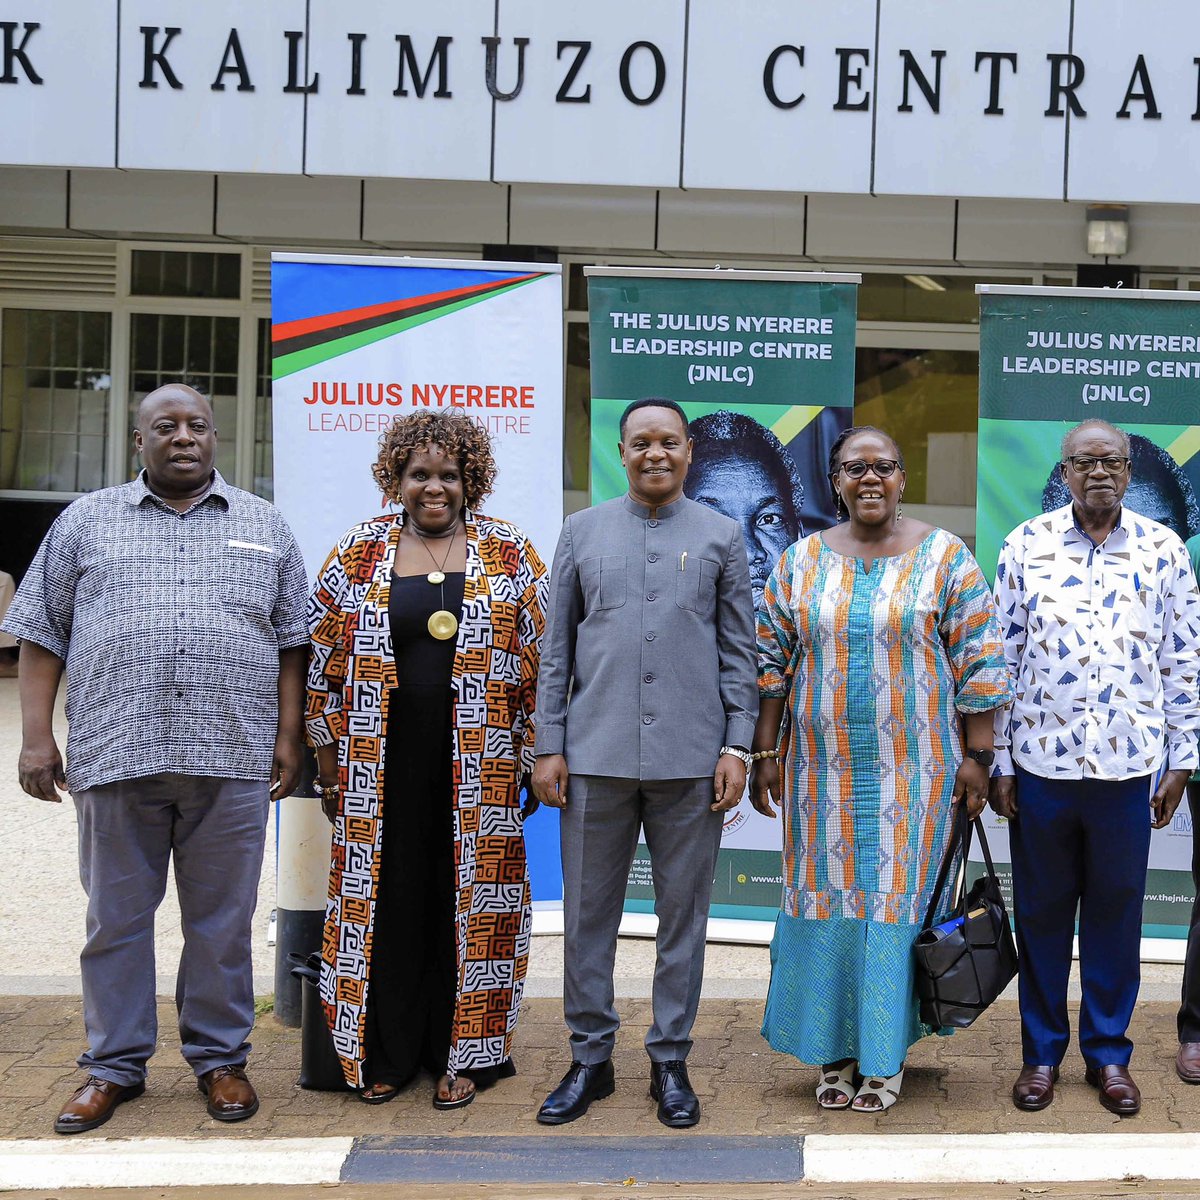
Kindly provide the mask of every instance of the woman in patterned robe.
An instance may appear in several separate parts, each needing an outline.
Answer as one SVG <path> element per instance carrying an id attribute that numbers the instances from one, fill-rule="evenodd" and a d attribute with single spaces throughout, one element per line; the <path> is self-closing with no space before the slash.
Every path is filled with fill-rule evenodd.
<path id="1" fill-rule="evenodd" d="M 420 412 L 393 424 L 383 436 L 374 473 L 386 497 L 402 508 L 349 529 L 327 558 L 310 601 L 311 652 L 306 726 L 317 753 L 322 805 L 335 826 L 319 989 L 346 1080 L 369 1104 L 391 1100 L 423 1067 L 439 1078 L 434 1107 L 459 1107 L 513 1068 L 509 1056 L 527 968 L 531 913 L 519 789 L 533 762 L 533 720 L 547 577 L 538 553 L 518 527 L 477 513 L 497 473 L 487 435 L 480 425 L 458 413 Z"/>
<path id="2" fill-rule="evenodd" d="M 877 1113 L 896 1103 L 908 1047 L 923 1035 L 913 983 L 912 946 L 952 830 L 952 805 L 965 801 L 972 816 L 984 808 L 993 740 L 993 710 L 1010 702 L 1012 694 L 990 590 L 965 544 L 946 531 L 900 516 L 904 459 L 892 438 L 870 426 L 847 430 L 832 446 L 830 468 L 840 523 L 787 549 L 768 581 L 758 619 L 761 708 L 753 749 L 773 755 L 756 760 L 750 790 L 756 809 L 773 818 L 772 798 L 783 811 L 784 891 L 772 949 L 772 974 L 762 1032 L 773 1047 L 822 1066 L 816 1094 L 819 1106 Z"/>

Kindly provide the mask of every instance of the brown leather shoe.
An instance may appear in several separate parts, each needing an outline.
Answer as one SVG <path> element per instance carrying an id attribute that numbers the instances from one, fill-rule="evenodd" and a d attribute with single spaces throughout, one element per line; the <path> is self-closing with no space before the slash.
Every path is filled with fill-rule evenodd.
<path id="1" fill-rule="evenodd" d="M 1015 1106 L 1024 1111 L 1039 1111 L 1049 1106 L 1054 1099 L 1054 1083 L 1058 1080 L 1059 1070 L 1058 1066 L 1042 1065 L 1024 1065 L 1012 1088 L 1012 1098 Z"/>
<path id="2" fill-rule="evenodd" d="M 1139 1089 L 1125 1066 L 1113 1064 L 1097 1068 L 1088 1067 L 1085 1073 L 1085 1082 L 1099 1090 L 1099 1101 L 1105 1109 L 1121 1117 L 1134 1116 L 1140 1111 L 1141 1097 Z"/>
<path id="3" fill-rule="evenodd" d="M 90 1074 L 61 1110 L 54 1123 L 54 1131 L 61 1134 L 70 1134 L 94 1129 L 107 1122 L 118 1105 L 141 1096 L 145 1090 L 144 1082 L 126 1086 L 113 1083 Z"/>
<path id="4" fill-rule="evenodd" d="M 1175 1061 L 1175 1069 L 1180 1079 L 1189 1084 L 1200 1084 L 1200 1042 L 1182 1042 Z"/>
<path id="5" fill-rule="evenodd" d="M 258 1111 L 259 1100 L 253 1086 L 249 1081 L 243 1066 L 226 1065 L 214 1069 L 198 1077 L 198 1089 L 207 1096 L 207 1112 L 214 1119 L 225 1122 L 233 1122 L 248 1119 Z"/>

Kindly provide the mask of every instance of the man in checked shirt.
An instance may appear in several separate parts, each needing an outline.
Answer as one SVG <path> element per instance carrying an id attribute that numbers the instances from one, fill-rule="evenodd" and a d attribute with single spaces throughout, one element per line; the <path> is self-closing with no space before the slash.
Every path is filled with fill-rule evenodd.
<path id="1" fill-rule="evenodd" d="M 1013 1104 L 1029 1112 L 1049 1106 L 1069 1037 L 1067 987 L 1077 905 L 1082 999 L 1078 1038 L 1088 1081 L 1105 1109 L 1124 1118 L 1140 1111 L 1141 1094 L 1128 1069 L 1133 1047 L 1126 1033 L 1140 984 L 1140 931 L 1151 829 L 1169 824 L 1197 758 L 1200 597 L 1186 550 L 1176 533 L 1121 505 L 1131 475 L 1129 437 L 1105 421 L 1088 420 L 1071 430 L 1063 441 L 1061 470 L 1073 502 L 1023 523 L 1006 538 L 997 567 L 996 600 L 1017 701 L 998 717 L 990 804 L 1010 825 L 1024 1066 L 1013 1087 Z"/>
<path id="2" fill-rule="evenodd" d="M 95 1128 L 109 1119 L 117 1105 L 141 1095 L 157 1034 L 153 916 L 165 892 L 168 861 L 173 858 L 184 936 L 176 993 L 182 1049 L 215 1120 L 238 1121 L 254 1115 L 259 1101 L 244 1071 L 254 1017 L 250 931 L 263 855 L 269 800 L 289 795 L 299 781 L 306 633 L 306 572 L 291 531 L 272 505 L 228 484 L 213 467 L 217 436 L 210 402 L 188 386 L 168 385 L 148 394 L 138 409 L 134 439 L 145 469 L 133 482 L 84 495 L 60 514 L 39 550 L 2 625 L 20 640 L 20 692 L 24 728 L 18 771 L 23 790 L 42 801 L 60 802 L 59 788 L 71 791 L 77 812 L 81 880 L 88 897 L 87 939 L 80 961 L 88 1048 L 78 1061 L 88 1077 L 61 1110 L 53 1128 L 64 1135 Z M 54 700 L 65 669 L 69 736 L 65 767 L 51 728 Z"/>

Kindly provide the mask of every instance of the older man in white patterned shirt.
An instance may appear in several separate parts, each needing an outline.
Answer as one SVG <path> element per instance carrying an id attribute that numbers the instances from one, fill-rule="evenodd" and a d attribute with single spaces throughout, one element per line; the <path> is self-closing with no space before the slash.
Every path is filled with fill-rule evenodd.
<path id="1" fill-rule="evenodd" d="M 1016 686 L 1016 703 L 998 717 L 990 804 L 1010 822 L 1016 929 L 1021 958 L 1020 993 L 1024 1066 L 1012 1090 L 1016 1107 L 1033 1112 L 1052 1103 L 1054 1082 L 1070 1036 L 1066 1001 L 1075 917 L 1078 904 L 1082 999 L 1079 1040 L 1088 1079 L 1105 1109 L 1124 1117 L 1140 1110 L 1140 1093 L 1128 1070 L 1133 1046 L 1126 1033 L 1140 983 L 1140 928 L 1151 830 L 1170 822 L 1197 758 L 1200 597 L 1186 550 L 1175 532 L 1121 506 L 1131 476 L 1128 435 L 1104 421 L 1089 420 L 1071 430 L 1063 441 L 1062 469 L 1073 503 L 1024 523 L 1008 536 L 1000 556 L 995 587 L 1007 658 Z"/>

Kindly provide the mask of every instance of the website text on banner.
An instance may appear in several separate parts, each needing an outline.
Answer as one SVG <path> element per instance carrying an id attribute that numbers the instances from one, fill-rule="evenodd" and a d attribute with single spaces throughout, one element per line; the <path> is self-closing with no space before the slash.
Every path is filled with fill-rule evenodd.
<path id="1" fill-rule="evenodd" d="M 843 274 L 588 268 L 591 351 L 591 501 L 595 504 L 623 494 L 627 482 L 618 451 L 620 413 L 632 399 L 659 395 L 680 402 L 691 421 L 694 448 L 684 493 L 737 519 L 743 529 L 756 604 L 780 555 L 793 541 L 836 522 L 827 476 L 828 449 L 839 432 L 851 423 L 858 274 Z M 755 813 L 747 798 L 726 816 L 713 896 L 712 916 L 775 922 L 782 884 L 780 825 Z M 629 876 L 626 911 L 652 912 L 654 895 L 645 847 L 640 845 Z"/>
<path id="2" fill-rule="evenodd" d="M 274 255 L 272 262 L 272 371 L 276 502 L 295 530 L 310 576 L 315 576 L 329 550 L 350 526 L 388 508 L 371 474 L 380 436 L 395 418 L 423 409 L 459 408 L 486 427 L 493 437 L 500 474 L 485 511 L 520 525 L 548 562 L 562 523 L 562 282 L 560 265 L 394 259 L 366 256 Z M 526 832 L 534 902 L 561 901 L 557 816 L 546 810 L 530 820 Z"/>
<path id="3" fill-rule="evenodd" d="M 1131 437 L 1131 475 L 1123 506 L 1173 529 L 1185 542 L 1200 534 L 1200 310 L 1197 293 L 1016 287 L 981 285 L 980 402 L 976 558 L 991 578 L 1005 537 L 1024 520 L 1071 502 L 1058 465 L 1063 434 L 1081 421 L 1096 417 L 1121 426 Z M 1168 826 L 1152 834 L 1142 933 L 1147 938 L 1186 938 L 1194 890 L 1191 877 L 1192 818 L 1185 801 Z M 995 859 L 1007 890 L 1011 886 L 1006 824 L 989 809 L 985 817 Z"/>

